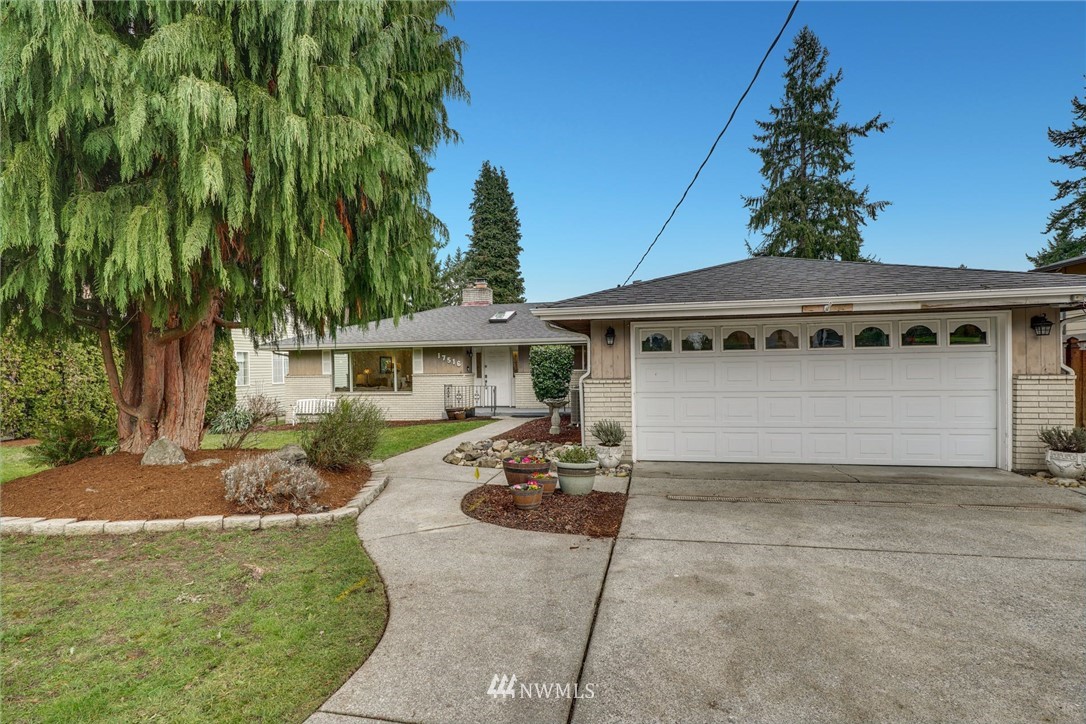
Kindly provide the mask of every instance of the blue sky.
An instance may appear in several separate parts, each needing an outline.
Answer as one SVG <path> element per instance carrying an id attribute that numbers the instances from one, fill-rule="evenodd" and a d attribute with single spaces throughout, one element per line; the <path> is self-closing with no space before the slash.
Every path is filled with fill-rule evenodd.
<path id="1" fill-rule="evenodd" d="M 524 252 L 521 259 L 529 301 L 553 300 L 610 287 L 623 281 L 659 228 L 723 124 L 789 9 L 788 3 L 460 2 L 446 26 L 466 42 L 465 80 L 472 102 L 451 104 L 451 119 L 463 142 L 438 150 L 430 183 L 433 210 L 450 227 L 450 248 L 467 245 L 472 184 L 484 159 L 506 169 L 521 215 Z M 865 232 L 865 251 L 886 262 L 1014 269 L 1029 268 L 1024 254 L 1040 248 L 1046 215 L 1054 207 L 1050 182 L 1067 171 L 1050 163 L 1046 128 L 1069 126 L 1071 96 L 1082 94 L 1086 69 L 1086 3 L 990 2 L 824 2 L 804 1 L 696 186 L 635 278 L 645 279 L 743 258 L 750 235 L 741 196 L 760 192 L 759 159 L 750 150 L 755 119 L 765 119 L 782 92 L 783 59 L 795 32 L 807 23 L 829 49 L 831 68 L 842 67 L 841 119 L 860 122 L 879 112 L 894 123 L 887 133 L 856 142 L 857 182 L 870 185 L 872 198 L 894 202 Z"/>

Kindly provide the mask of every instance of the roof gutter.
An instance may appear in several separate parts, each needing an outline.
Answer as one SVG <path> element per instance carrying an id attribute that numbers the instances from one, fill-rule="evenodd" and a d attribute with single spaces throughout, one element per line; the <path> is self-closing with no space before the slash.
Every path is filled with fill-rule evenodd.
<path id="1" fill-rule="evenodd" d="M 462 340 L 413 342 L 405 341 L 394 341 L 355 343 L 345 342 L 338 340 L 329 340 L 319 343 L 310 342 L 285 346 L 280 340 L 273 343 L 279 350 L 335 350 L 417 348 L 452 347 L 479 347 L 533 346 L 559 344 L 581 344 L 587 342 L 587 336 L 570 332 L 571 337 L 563 338 L 531 339 L 517 339 L 494 341 Z"/>
<path id="2" fill-rule="evenodd" d="M 928 311 L 947 308 L 977 306 L 1003 307 L 1014 306 L 1059 306 L 1082 303 L 1086 298 L 1086 282 L 1080 287 L 1067 286 L 1058 290 L 1048 287 L 1013 290 L 985 290 L 965 292 L 944 292 L 917 294 L 895 294 L 846 297 L 826 297 L 716 302 L 657 303 L 570 307 L 545 307 L 531 309 L 532 314 L 546 320 L 635 318 L 662 318 L 678 316 L 748 316 L 842 312 L 855 313 L 886 311 Z"/>

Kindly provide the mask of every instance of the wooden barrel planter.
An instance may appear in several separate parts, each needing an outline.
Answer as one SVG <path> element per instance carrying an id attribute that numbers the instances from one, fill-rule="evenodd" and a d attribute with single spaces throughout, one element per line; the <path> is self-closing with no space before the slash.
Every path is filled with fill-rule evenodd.
<path id="1" fill-rule="evenodd" d="M 550 463 L 544 459 L 532 457 L 527 458 L 511 458 L 503 460 L 503 468 L 508 485 L 531 482 L 531 475 L 550 472 Z M 526 459 L 528 462 L 519 462 Z"/>

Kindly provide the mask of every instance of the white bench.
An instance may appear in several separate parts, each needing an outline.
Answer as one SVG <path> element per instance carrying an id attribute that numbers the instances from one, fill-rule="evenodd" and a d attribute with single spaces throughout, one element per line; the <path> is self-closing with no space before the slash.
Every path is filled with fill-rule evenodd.
<path id="1" fill-rule="evenodd" d="M 323 398 L 299 399 L 292 405 L 291 418 L 291 425 L 296 425 L 300 416 L 315 416 L 329 414 L 334 410 L 338 401 L 335 399 Z"/>

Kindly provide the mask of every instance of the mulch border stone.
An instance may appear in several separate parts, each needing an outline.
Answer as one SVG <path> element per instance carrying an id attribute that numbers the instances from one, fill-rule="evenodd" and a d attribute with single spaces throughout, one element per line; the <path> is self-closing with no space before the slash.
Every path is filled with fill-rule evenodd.
<path id="1" fill-rule="evenodd" d="M 133 534 L 142 532 L 155 533 L 195 529 L 215 531 L 257 530 L 275 528 L 330 525 L 346 518 L 356 518 L 387 486 L 389 479 L 384 462 L 367 462 L 372 476 L 348 503 L 337 509 L 320 513 L 255 515 L 249 514 L 196 516 L 185 519 L 124 520 L 118 521 L 92 520 L 79 520 L 72 518 L 46 519 L 42 518 L 0 517 L 0 535 L 47 535 L 60 536 Z"/>

